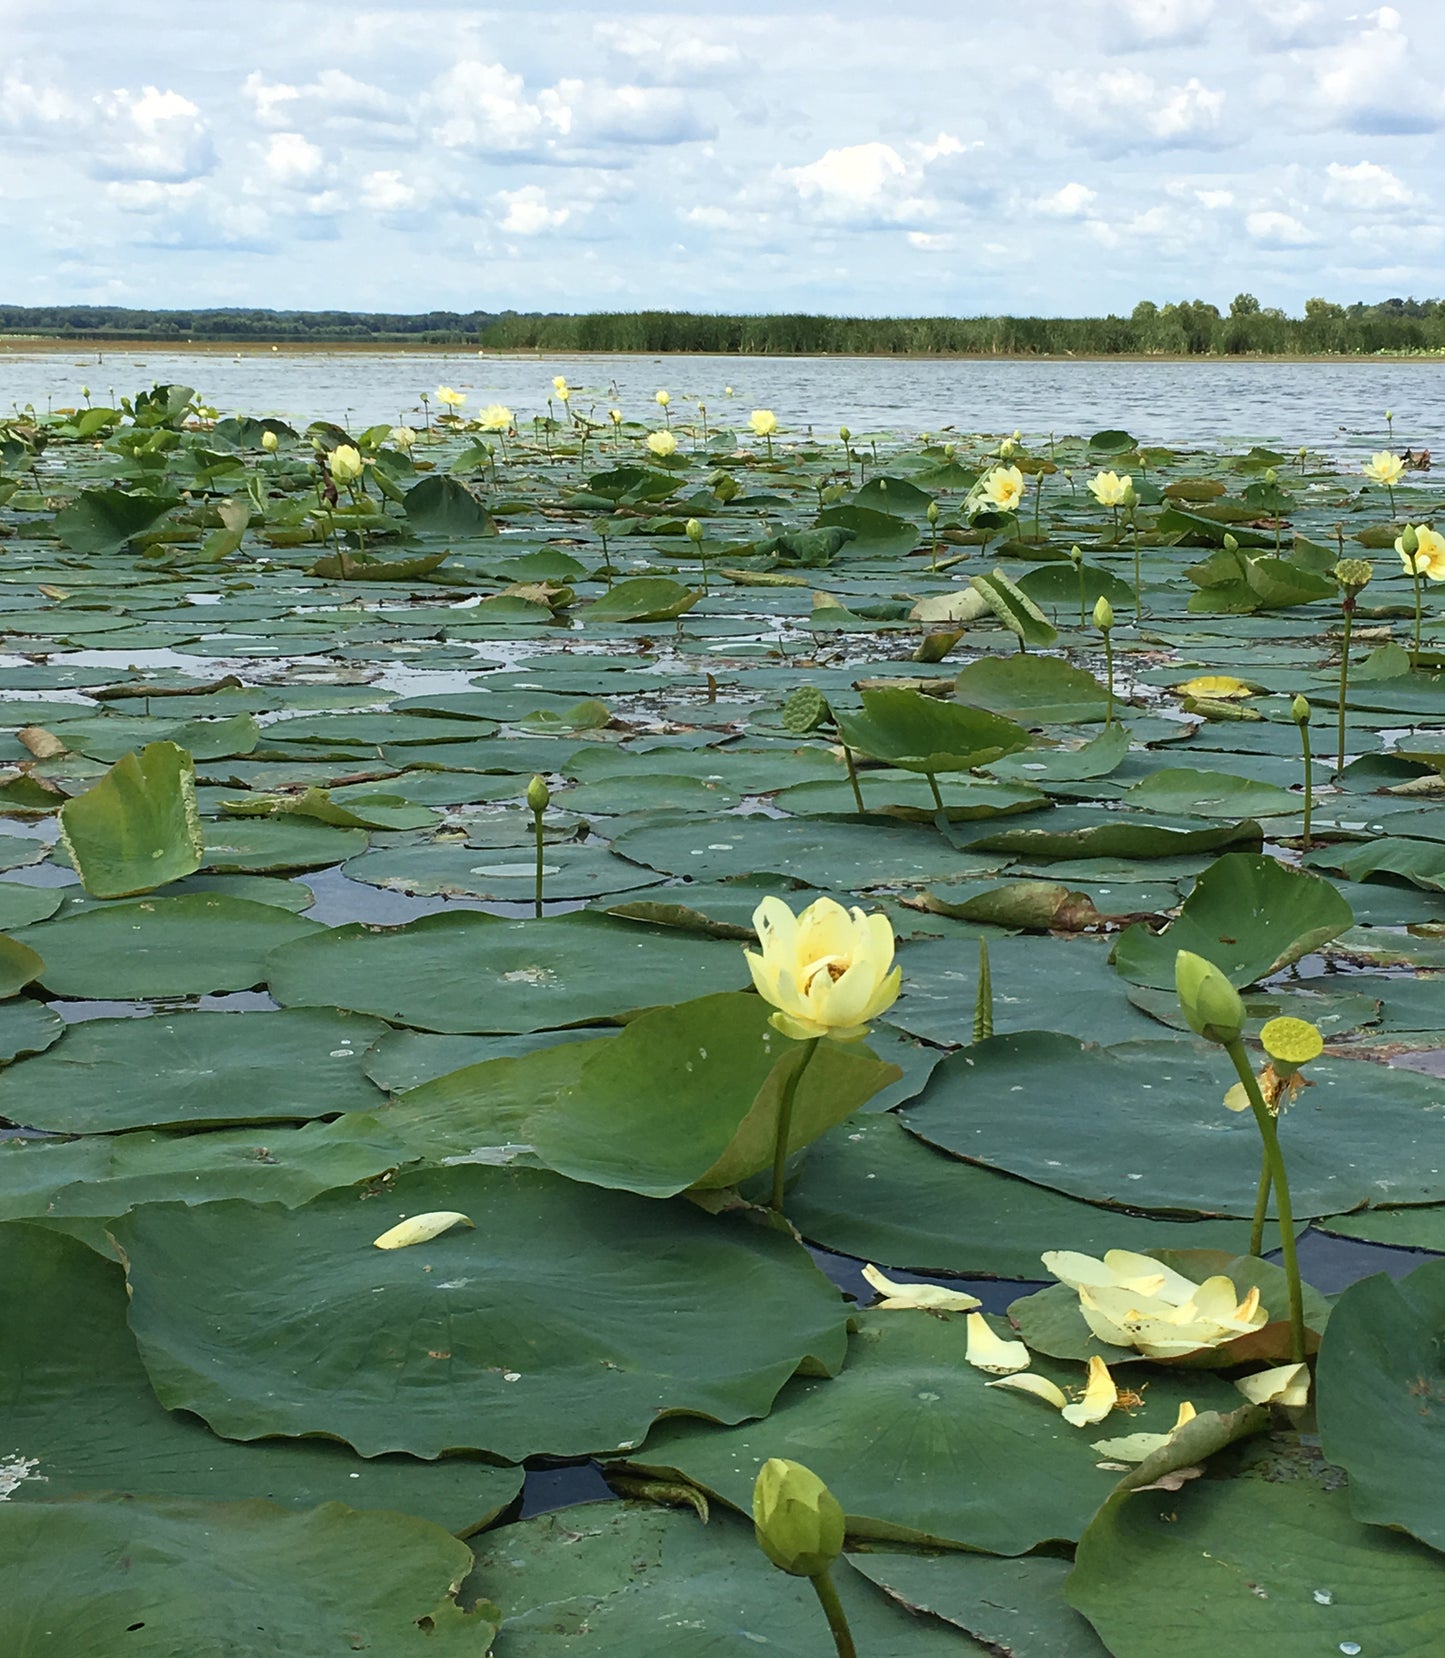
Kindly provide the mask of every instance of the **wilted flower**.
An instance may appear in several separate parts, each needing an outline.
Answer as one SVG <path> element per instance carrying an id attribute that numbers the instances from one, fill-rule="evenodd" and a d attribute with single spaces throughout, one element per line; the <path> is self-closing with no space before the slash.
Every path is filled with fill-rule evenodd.
<path id="1" fill-rule="evenodd" d="M 330 454 L 330 469 L 333 479 L 340 484 L 349 484 L 361 476 L 363 469 L 363 461 L 358 449 L 349 445 L 338 445 Z"/>
<path id="2" fill-rule="evenodd" d="M 454 410 L 463 406 L 467 400 L 466 395 L 447 385 L 439 385 L 435 394 L 438 401 L 447 407 Z"/>
<path id="3" fill-rule="evenodd" d="M 773 411 L 766 409 L 756 409 L 750 414 L 749 423 L 752 433 L 759 437 L 769 437 L 778 431 L 778 421 Z"/>
<path id="4" fill-rule="evenodd" d="M 950 1290 L 936 1285 L 898 1282 L 889 1278 L 875 1266 L 868 1264 L 862 1270 L 863 1279 L 883 1298 L 876 1303 L 879 1310 L 902 1310 L 955 1311 L 969 1312 L 981 1307 L 981 1301 L 966 1292 Z"/>
<path id="5" fill-rule="evenodd" d="M 1399 456 L 1388 450 L 1374 453 L 1370 460 L 1362 465 L 1362 471 L 1369 480 L 1379 485 L 1390 488 L 1399 483 L 1405 471 L 1405 464 Z"/>
<path id="6" fill-rule="evenodd" d="M 1407 528 L 1405 535 L 1395 541 L 1395 549 L 1400 554 L 1406 574 L 1423 575 L 1436 582 L 1445 581 L 1445 536 L 1424 524 Z M 1415 543 L 1413 550 L 1408 543 L 1412 536 Z"/>
<path id="7" fill-rule="evenodd" d="M 854 908 L 850 911 L 830 898 L 819 898 L 796 917 L 782 899 L 768 895 L 758 906 L 752 918 L 763 953 L 745 952 L 756 991 L 777 1010 L 770 1021 L 783 1034 L 801 1041 L 830 1035 L 836 1041 L 855 1041 L 866 1035 L 869 1024 L 895 1002 L 901 985 L 901 969 L 893 965 L 894 935 L 888 917 Z"/>
<path id="8" fill-rule="evenodd" d="M 753 1497 L 753 1513 L 756 1541 L 773 1564 L 791 1575 L 815 1578 L 827 1571 L 842 1551 L 845 1534 L 845 1518 L 841 1506 L 818 1475 L 797 1462 L 772 1457 L 763 1464 L 756 1479 Z"/>
<path id="9" fill-rule="evenodd" d="M 1088 488 L 1100 505 L 1114 507 L 1128 504 L 1132 488 L 1132 480 L 1127 474 L 1122 476 L 1114 471 L 1101 471 L 1089 480 Z"/>
<path id="10" fill-rule="evenodd" d="M 484 431 L 501 431 L 509 429 L 513 422 L 513 411 L 508 407 L 496 403 L 485 406 L 477 420 L 478 427 Z"/>
<path id="11" fill-rule="evenodd" d="M 991 506 L 1001 511 L 1015 511 L 1021 503 L 1025 490 L 1024 476 L 1016 466 L 994 468 L 986 475 L 981 484 L 981 496 Z"/>
<path id="12" fill-rule="evenodd" d="M 671 430 L 658 430 L 650 433 L 646 440 L 646 444 L 651 453 L 659 458 L 667 458 L 675 454 L 677 447 L 677 441 Z"/>
<path id="13" fill-rule="evenodd" d="M 1108 1252 L 1102 1260 L 1072 1252 L 1049 1252 L 1041 1258 L 1052 1275 L 1078 1292 L 1081 1313 L 1095 1337 L 1114 1346 L 1133 1347 L 1149 1358 L 1170 1358 L 1221 1345 L 1270 1322 L 1257 1288 L 1251 1288 L 1242 1298 L 1230 1278 L 1218 1274 L 1199 1285 L 1151 1258 L 1120 1250 Z"/>
<path id="14" fill-rule="evenodd" d="M 1032 1361 L 1029 1352 L 1023 1341 L 1002 1338 L 997 1335 L 981 1312 L 968 1312 L 967 1317 L 967 1338 L 965 1356 L 968 1363 L 979 1369 L 995 1374 L 1006 1374 L 1026 1370 Z"/>

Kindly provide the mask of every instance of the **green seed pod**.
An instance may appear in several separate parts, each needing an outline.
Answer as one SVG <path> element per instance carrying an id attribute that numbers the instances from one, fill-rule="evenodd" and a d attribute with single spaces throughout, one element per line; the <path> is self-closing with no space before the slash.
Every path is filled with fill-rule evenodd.
<path id="1" fill-rule="evenodd" d="M 1218 967 L 1203 957 L 1188 951 L 1179 951 L 1176 955 L 1176 988 L 1181 1008 L 1190 1027 L 1207 1040 L 1225 1045 L 1238 1040 L 1244 1027 L 1246 1016 L 1243 1003 L 1237 991 Z"/>
<path id="2" fill-rule="evenodd" d="M 1407 525 L 1399 541 L 1399 549 L 1403 555 L 1413 559 L 1419 548 L 1419 540 L 1417 531 L 1414 526 Z"/>
<path id="3" fill-rule="evenodd" d="M 1350 595 L 1358 593 L 1369 583 L 1373 574 L 1372 564 L 1367 559 L 1342 559 L 1333 567 L 1333 574 L 1337 582 Z"/>
<path id="4" fill-rule="evenodd" d="M 791 733 L 801 734 L 814 730 L 826 722 L 831 716 L 831 711 L 824 695 L 816 686 L 802 685 L 792 692 L 786 701 L 781 712 L 781 721 L 785 729 Z"/>
<path id="5" fill-rule="evenodd" d="M 772 1457 L 764 1463 L 754 1484 L 753 1513 L 757 1543 L 775 1566 L 792 1575 L 813 1578 L 826 1572 L 841 1553 L 845 1534 L 844 1511 L 823 1482 L 803 1464 Z"/>

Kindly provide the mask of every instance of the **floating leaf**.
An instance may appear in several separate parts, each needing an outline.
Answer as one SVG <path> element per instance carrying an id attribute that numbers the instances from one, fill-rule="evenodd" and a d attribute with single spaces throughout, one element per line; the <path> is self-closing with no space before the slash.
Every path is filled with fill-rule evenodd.
<path id="1" fill-rule="evenodd" d="M 204 848 L 203 834 L 196 802 L 194 766 L 190 754 L 172 742 L 160 742 L 123 757 L 92 788 L 66 802 L 59 810 L 60 837 L 88 893 L 101 898 L 121 898 L 148 892 L 193 873 L 201 866 Z"/>

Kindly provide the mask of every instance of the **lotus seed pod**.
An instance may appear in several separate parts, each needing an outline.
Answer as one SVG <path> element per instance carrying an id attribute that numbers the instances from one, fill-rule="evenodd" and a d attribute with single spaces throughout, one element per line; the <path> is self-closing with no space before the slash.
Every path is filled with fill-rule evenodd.
<path id="1" fill-rule="evenodd" d="M 782 710 L 781 718 L 784 728 L 793 734 L 802 734 L 816 729 L 830 718 L 831 711 L 823 693 L 816 686 L 802 685 L 792 692 L 786 701 Z"/>
<path id="2" fill-rule="evenodd" d="M 1176 989 L 1181 1008 L 1191 1028 L 1207 1040 L 1225 1045 L 1238 1040 L 1244 1027 L 1246 1016 L 1243 1003 L 1237 991 L 1219 968 L 1207 959 L 1188 951 L 1179 951 L 1176 956 Z"/>
<path id="3" fill-rule="evenodd" d="M 540 817 L 548 807 L 551 798 L 549 788 L 541 775 L 534 775 L 527 788 L 525 797 L 527 805 L 534 815 Z"/>
<path id="4" fill-rule="evenodd" d="M 846 1529 L 843 1510 L 821 1479 L 800 1463 L 772 1457 L 763 1464 L 754 1486 L 753 1513 L 757 1543 L 775 1566 L 792 1575 L 813 1578 L 827 1571 L 842 1551 Z"/>
<path id="5" fill-rule="evenodd" d="M 1373 574 L 1373 566 L 1367 559 L 1342 559 L 1334 565 L 1333 573 L 1336 580 L 1350 595 L 1358 593 L 1369 583 Z"/>
<path id="6" fill-rule="evenodd" d="M 1267 1021 L 1260 1031 L 1260 1041 L 1270 1057 L 1276 1074 L 1282 1077 L 1291 1076 L 1301 1066 L 1319 1057 L 1323 1051 L 1324 1043 L 1322 1034 L 1312 1022 L 1282 1015 Z"/>

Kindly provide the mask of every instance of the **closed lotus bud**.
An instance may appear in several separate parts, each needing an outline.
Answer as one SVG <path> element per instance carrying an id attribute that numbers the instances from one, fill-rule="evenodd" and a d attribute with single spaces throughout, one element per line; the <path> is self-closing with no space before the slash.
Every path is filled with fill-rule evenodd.
<path id="1" fill-rule="evenodd" d="M 390 436 L 393 444 L 401 451 L 408 452 L 414 445 L 417 435 L 414 429 L 407 426 L 399 426 L 392 429 Z"/>
<path id="2" fill-rule="evenodd" d="M 1412 559 L 1419 549 L 1419 539 L 1418 534 L 1414 526 L 1406 525 L 1398 544 L 1400 552 L 1405 556 Z"/>
<path id="3" fill-rule="evenodd" d="M 1306 726 L 1310 723 L 1312 712 L 1311 706 L 1307 699 L 1301 694 L 1296 694 L 1293 698 L 1290 705 L 1291 718 L 1300 726 Z"/>
<path id="4" fill-rule="evenodd" d="M 850 429 L 845 425 L 839 427 L 839 436 L 841 440 L 845 445 L 850 441 L 851 435 Z"/>
<path id="5" fill-rule="evenodd" d="M 276 432 L 268 429 L 263 432 L 260 441 L 262 448 L 269 453 L 275 453 L 280 445 Z"/>
<path id="6" fill-rule="evenodd" d="M 84 385 L 80 388 L 82 397 L 89 399 L 91 395 L 91 391 L 88 385 Z"/>
<path id="7" fill-rule="evenodd" d="M 670 395 L 666 390 L 660 389 L 655 393 L 655 400 L 658 405 L 665 408 L 670 404 Z"/>
<path id="8" fill-rule="evenodd" d="M 1238 992 L 1219 968 L 1205 958 L 1188 951 L 1179 951 L 1176 956 L 1176 988 L 1181 1008 L 1190 1027 L 1207 1040 L 1225 1045 L 1238 1040 L 1245 1024 L 1245 1009 Z"/>
<path id="9" fill-rule="evenodd" d="M 685 533 L 688 539 L 695 544 L 702 542 L 704 532 L 702 524 L 695 518 L 689 518 L 685 524 Z"/>
<path id="10" fill-rule="evenodd" d="M 1226 551 L 1233 553 L 1239 551 L 1239 544 L 1237 538 L 1230 533 L 1226 533 L 1223 539 L 1223 546 Z"/>
<path id="11" fill-rule="evenodd" d="M 946 462 L 952 463 L 956 457 L 957 451 L 957 446 L 951 443 L 945 445 L 943 451 Z"/>
<path id="12" fill-rule="evenodd" d="M 1125 476 L 1122 503 L 1127 508 L 1132 508 L 1138 505 L 1139 498 L 1132 476 Z"/>
<path id="13" fill-rule="evenodd" d="M 528 807 L 539 818 L 549 805 L 551 796 L 545 780 L 539 775 L 534 775 L 527 788 L 525 797 Z"/>
<path id="14" fill-rule="evenodd" d="M 821 1479 L 800 1463 L 772 1457 L 764 1463 L 754 1484 L 753 1507 L 756 1541 L 774 1565 L 792 1575 L 813 1578 L 827 1572 L 842 1551 L 845 1533 L 844 1511 Z"/>
<path id="15" fill-rule="evenodd" d="M 619 408 L 614 407 L 609 409 L 608 413 L 610 421 L 616 426 L 621 424 L 623 417 L 622 410 Z"/>
<path id="16" fill-rule="evenodd" d="M 1272 486 L 1278 484 L 1278 475 L 1276 470 L 1272 467 L 1266 469 L 1262 480 L 1268 485 Z"/>
<path id="17" fill-rule="evenodd" d="M 1081 550 L 1076 543 L 1070 548 L 1068 556 L 1070 560 L 1077 568 L 1083 562 L 1083 556 Z"/>
<path id="18" fill-rule="evenodd" d="M 930 501 L 926 511 L 926 516 L 930 525 L 936 525 L 939 520 L 940 514 L 940 510 L 937 501 Z"/>
<path id="19" fill-rule="evenodd" d="M 362 457 L 357 449 L 350 445 L 339 445 L 331 452 L 330 465 L 332 477 L 337 483 L 346 484 L 354 481 L 361 476 L 363 469 Z"/>
<path id="20" fill-rule="evenodd" d="M 1114 624 L 1114 615 L 1112 607 L 1106 597 L 1100 595 L 1093 609 L 1093 617 L 1094 625 L 1101 631 L 1106 633 L 1110 631 Z"/>

